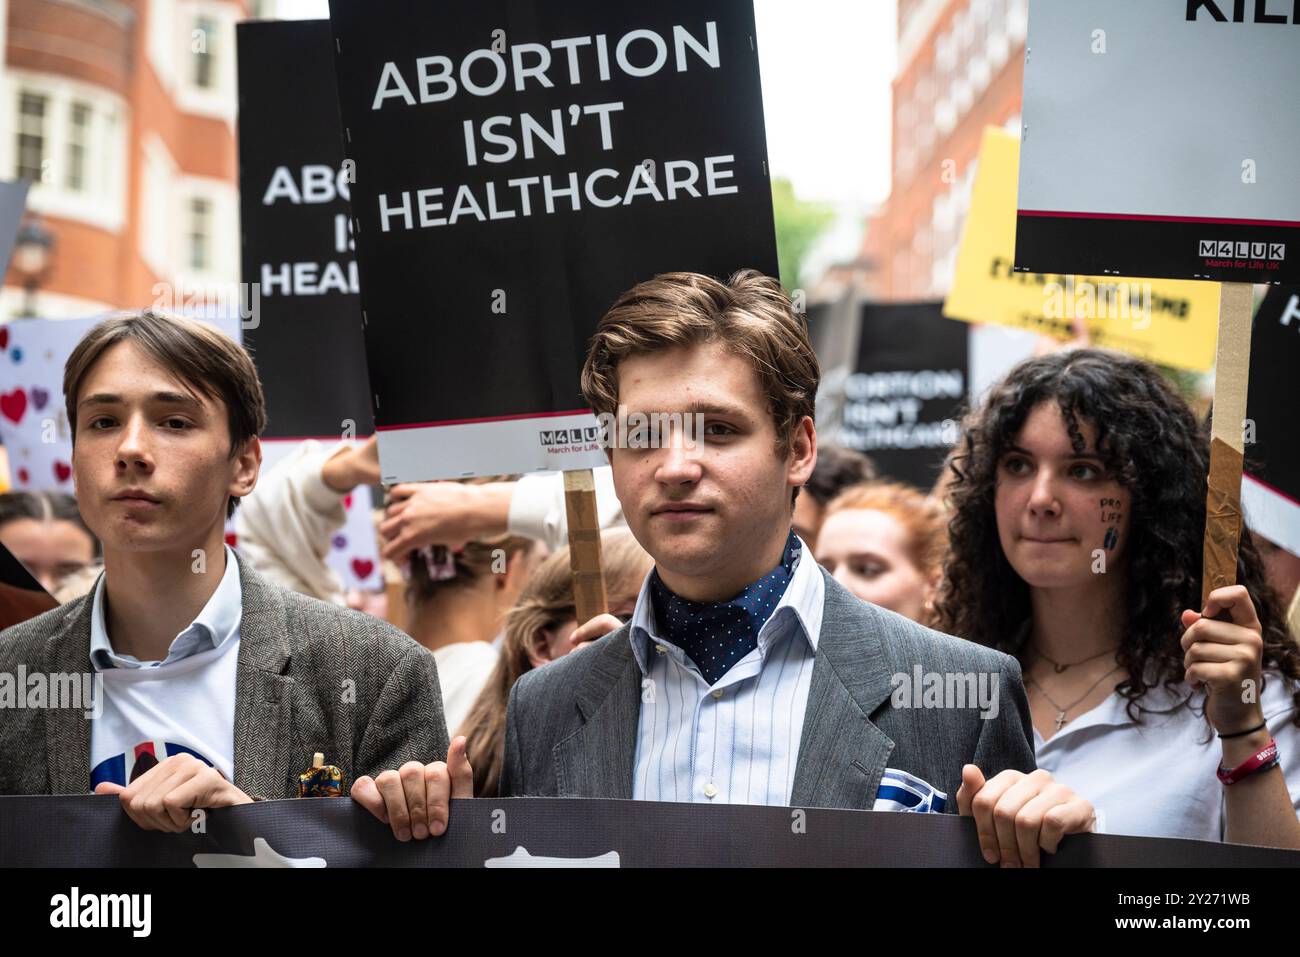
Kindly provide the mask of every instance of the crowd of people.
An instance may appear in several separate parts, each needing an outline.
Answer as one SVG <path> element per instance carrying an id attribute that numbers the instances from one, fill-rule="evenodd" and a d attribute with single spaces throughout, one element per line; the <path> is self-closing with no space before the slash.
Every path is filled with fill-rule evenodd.
<path id="1" fill-rule="evenodd" d="M 394 485 L 374 521 L 388 580 L 404 582 L 400 598 L 346 591 L 325 561 L 349 493 L 380 478 L 377 442 L 303 445 L 262 475 L 259 439 L 267 414 L 257 373 L 243 349 L 208 326 L 148 311 L 109 319 L 87 334 L 67 362 L 64 386 L 78 498 L 50 493 L 0 494 L 0 540 L 62 605 L 0 633 L 0 672 L 93 670 L 103 681 L 104 712 L 92 721 L 51 709 L 16 712 L 0 725 L 0 794 L 113 793 L 142 828 L 183 830 L 195 809 L 296 796 L 296 778 L 316 751 L 341 770 L 347 792 L 406 841 L 443 833 L 456 797 L 537 795 L 963 813 L 973 817 L 987 861 L 1033 867 L 1069 833 L 1092 831 L 1300 848 L 1300 560 L 1251 530 L 1241 540 L 1237 584 L 1200 596 L 1209 442 L 1205 424 L 1151 364 L 1091 347 L 1055 351 L 1019 363 L 973 407 L 933 489 L 920 490 L 882 478 L 864 455 L 819 443 L 813 412 L 821 374 L 802 319 L 775 280 L 744 271 L 724 282 L 688 273 L 662 275 L 625 292 L 598 324 L 582 373 L 582 394 L 596 413 L 689 412 L 703 414 L 703 436 L 670 435 L 654 449 L 611 446 L 595 481 L 608 612 L 577 620 L 562 481 L 557 473 Z M 224 542 L 233 515 L 237 547 Z"/>

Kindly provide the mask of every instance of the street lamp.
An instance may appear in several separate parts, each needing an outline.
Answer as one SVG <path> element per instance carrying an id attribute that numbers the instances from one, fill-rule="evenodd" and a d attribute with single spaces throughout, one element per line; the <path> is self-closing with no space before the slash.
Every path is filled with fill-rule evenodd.
<path id="1" fill-rule="evenodd" d="M 16 237 L 11 263 L 15 271 L 22 277 L 25 293 L 24 316 L 36 318 L 37 293 L 49 270 L 55 237 L 46 227 L 38 214 L 30 213 L 25 219 Z"/>

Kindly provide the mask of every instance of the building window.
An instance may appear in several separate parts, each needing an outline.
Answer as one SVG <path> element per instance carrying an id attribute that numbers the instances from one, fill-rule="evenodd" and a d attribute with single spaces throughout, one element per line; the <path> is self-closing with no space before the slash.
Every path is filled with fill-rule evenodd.
<path id="1" fill-rule="evenodd" d="M 189 233 L 189 263 L 191 268 L 197 271 L 207 271 L 210 267 L 212 216 L 212 204 L 208 199 L 195 197 L 190 200 Z"/>
<path id="2" fill-rule="evenodd" d="M 38 182 L 42 180 L 46 147 L 45 118 L 47 113 L 48 97 L 30 92 L 20 92 L 18 106 L 16 178 Z"/>
<path id="3" fill-rule="evenodd" d="M 92 115 L 92 109 L 89 104 L 75 100 L 70 106 L 67 148 L 67 164 L 66 185 L 71 191 L 81 192 L 86 189 L 86 173 Z"/>
<path id="4" fill-rule="evenodd" d="M 217 32 L 218 26 L 213 17 L 201 16 L 194 21 L 194 31 L 192 35 L 192 48 L 195 56 L 194 67 L 194 83 L 197 88 L 206 90 L 214 88 L 216 79 L 215 75 L 216 67 L 215 51 L 213 47 Z"/>

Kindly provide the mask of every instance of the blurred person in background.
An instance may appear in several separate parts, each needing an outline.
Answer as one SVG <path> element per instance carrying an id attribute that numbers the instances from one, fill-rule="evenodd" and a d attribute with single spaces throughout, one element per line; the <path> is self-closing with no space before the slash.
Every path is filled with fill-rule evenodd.
<path id="1" fill-rule="evenodd" d="M 306 440 L 265 474 L 234 517 L 239 551 L 256 571 L 282 587 L 337 605 L 359 606 L 359 600 L 350 600 L 338 576 L 326 562 L 332 538 L 346 522 L 344 499 L 360 485 L 379 484 L 380 474 L 376 436 L 360 444 L 341 443 L 330 448 L 315 440 Z"/>
<path id="2" fill-rule="evenodd" d="M 633 612 L 640 589 L 654 562 L 627 530 L 611 530 L 602 534 L 602 562 L 610 611 L 580 626 L 576 618 L 569 549 L 563 548 L 548 557 L 534 573 L 507 618 L 499 660 L 458 732 L 467 738 L 467 756 L 474 772 L 475 796 L 496 797 L 503 758 L 509 692 L 519 677 L 621 627 Z"/>
<path id="3" fill-rule="evenodd" d="M 1263 560 L 1267 577 L 1283 606 L 1288 607 L 1287 620 L 1288 629 L 1293 640 L 1300 641 L 1300 557 L 1270 540 L 1256 531 L 1251 531 L 1251 537 Z"/>
<path id="4" fill-rule="evenodd" d="M 934 624 L 935 611 L 934 600 L 940 579 L 946 543 L 946 518 L 941 507 L 916 489 L 897 483 L 863 483 L 844 490 L 826 506 L 815 548 L 816 561 L 855 596 L 929 626 Z"/>
<path id="5" fill-rule="evenodd" d="M 437 662 L 448 728 L 459 727 L 497 663 L 499 653 L 493 642 L 501 631 L 508 611 L 516 604 L 544 550 L 537 541 L 519 536 L 509 536 L 492 542 L 474 541 L 454 550 L 439 546 L 410 553 L 406 590 L 406 633 L 432 652 Z"/>
<path id="6" fill-rule="evenodd" d="M 1151 364 L 1116 352 L 1081 348 L 1030 359 L 1013 368 L 964 424 L 964 436 L 952 463 L 950 541 L 938 606 L 943 630 L 1019 657 L 1029 695 L 1037 764 L 1096 805 L 1105 832 L 1300 848 L 1300 688 L 1300 651 L 1287 635 L 1274 594 L 1249 535 L 1241 541 L 1236 585 L 1214 589 L 1202 604 L 1202 563 L 1209 437 L 1194 413 Z"/>
<path id="7" fill-rule="evenodd" d="M 99 543 L 84 523 L 74 497 L 65 493 L 17 491 L 0 494 L 0 541 L 31 573 L 47 592 L 64 602 L 88 592 L 98 572 Z"/>
<path id="8" fill-rule="evenodd" d="M 845 488 L 876 479 L 877 472 L 873 462 L 861 453 L 830 444 L 819 446 L 817 460 L 812 476 L 802 489 L 802 493 L 796 498 L 793 521 L 794 531 L 812 550 L 816 550 L 817 538 L 827 504 Z"/>

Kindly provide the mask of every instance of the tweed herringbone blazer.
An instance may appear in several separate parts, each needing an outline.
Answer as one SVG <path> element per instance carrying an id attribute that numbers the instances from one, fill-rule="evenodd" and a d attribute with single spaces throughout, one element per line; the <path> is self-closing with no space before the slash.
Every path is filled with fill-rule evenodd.
<path id="1" fill-rule="evenodd" d="M 243 606 L 237 666 L 234 745 L 235 785 L 250 796 L 273 799 L 297 797 L 297 776 L 308 768 L 316 751 L 342 770 L 345 793 L 357 777 L 396 768 L 408 761 L 445 760 L 449 742 L 434 656 L 401 631 L 376 618 L 288 591 L 260 577 L 241 559 L 239 567 Z M 80 708 L 5 709 L 0 715 L 0 794 L 88 794 L 91 722 Z M 0 633 L 0 673 L 77 674 L 89 672 L 91 594 Z"/>
<path id="2" fill-rule="evenodd" d="M 1028 704 L 1015 658 L 930 629 L 854 597 L 822 569 L 825 583 L 824 615 L 815 658 L 791 796 L 791 806 L 872 809 L 885 767 L 907 771 L 948 794 L 947 811 L 954 813 L 963 764 L 974 763 L 989 777 L 1009 768 L 1029 773 L 1036 766 Z M 516 683 L 510 696 L 500 796 L 546 796 L 632 799 L 642 676 L 632 652 L 628 624 L 585 649 L 527 673 Z M 919 666 L 922 674 L 997 676 L 997 716 L 985 717 L 974 707 L 917 707 L 917 699 L 893 693 L 903 685 L 895 676 L 914 677 Z"/>

